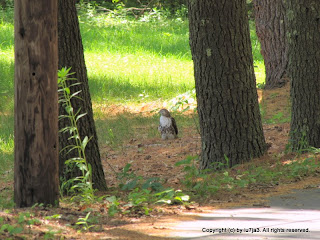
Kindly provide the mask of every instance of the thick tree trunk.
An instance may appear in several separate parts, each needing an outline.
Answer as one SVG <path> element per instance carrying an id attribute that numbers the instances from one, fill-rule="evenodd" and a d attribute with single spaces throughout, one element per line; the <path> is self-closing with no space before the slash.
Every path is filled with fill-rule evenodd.
<path id="1" fill-rule="evenodd" d="M 320 59 L 319 47 L 320 39 L 320 1 L 316 0 L 287 0 L 286 4 L 287 11 L 286 15 L 288 24 L 287 40 L 289 47 L 288 55 L 289 59 L 289 69 L 291 82 L 292 115 L 291 120 L 291 141 L 293 150 L 300 150 L 309 146 L 320 147 L 320 67 L 319 69 Z"/>
<path id="2" fill-rule="evenodd" d="M 57 0 L 31 0 L 27 1 L 17 0 L 15 2 L 15 134 L 14 194 L 14 199 L 17 207 L 29 207 L 37 203 L 41 203 L 53 205 L 58 205 L 59 195 L 58 164 L 58 110 L 57 87 L 57 65 L 58 61 L 57 42 Z"/>
<path id="3" fill-rule="evenodd" d="M 202 151 L 201 168 L 221 167 L 221 164 L 231 166 L 248 161 L 252 158 L 261 156 L 266 149 L 258 103 L 252 56 L 246 7 L 246 1 L 226 0 L 209 0 L 195 1 L 189 0 L 190 42 L 194 65 L 198 106 L 202 143 Z"/>
<path id="4" fill-rule="evenodd" d="M 58 26 L 59 46 L 59 69 L 63 67 L 72 67 L 71 72 L 76 72 L 73 76 L 82 84 L 69 90 L 73 92 L 81 90 L 81 92 L 78 96 L 82 98 L 83 102 L 75 98 L 72 102 L 75 113 L 80 107 L 82 113 L 87 113 L 87 115 L 81 118 L 78 122 L 78 126 L 82 140 L 85 136 L 92 137 L 86 147 L 86 155 L 88 162 L 92 165 L 93 183 L 93 187 L 100 190 L 106 190 L 107 188 L 99 151 L 98 142 L 92 108 L 91 100 L 88 83 L 87 72 L 84 59 L 83 49 L 78 20 L 75 4 L 75 0 L 59 0 Z M 74 156 L 72 152 L 67 155 L 65 150 L 64 152 L 60 153 L 60 176 L 64 177 L 68 179 L 75 177 L 78 173 L 74 172 L 69 174 L 65 172 L 64 161 Z M 59 140 L 60 148 L 73 144 L 69 139 L 68 135 L 59 133 Z M 59 130 L 70 124 L 68 119 L 59 121 Z M 64 109 L 60 104 L 59 109 L 59 114 L 66 114 Z"/>
<path id="5" fill-rule="evenodd" d="M 264 58 L 266 74 L 266 81 L 265 88 L 270 89 L 274 88 L 281 87 L 288 81 L 287 75 L 288 59 L 287 52 L 288 50 L 286 40 L 286 32 L 285 9 L 283 2 L 283 0 L 254 0 L 255 12 L 255 16 L 256 30 L 258 38 L 261 44 L 261 53 Z"/>

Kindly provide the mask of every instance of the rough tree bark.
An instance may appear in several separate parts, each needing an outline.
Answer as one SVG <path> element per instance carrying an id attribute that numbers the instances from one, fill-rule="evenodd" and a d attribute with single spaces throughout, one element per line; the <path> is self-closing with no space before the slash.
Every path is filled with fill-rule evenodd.
<path id="1" fill-rule="evenodd" d="M 57 0 L 15 0 L 15 132 L 14 193 L 14 200 L 17 207 L 29 207 L 37 203 L 41 203 L 53 205 L 58 205 L 59 195 L 58 166 L 58 110 L 57 87 L 57 65 L 58 61 L 57 42 Z"/>
<path id="2" fill-rule="evenodd" d="M 248 161 L 252 158 L 261 156 L 265 152 L 266 146 L 263 133 L 261 119 L 259 110 L 249 32 L 249 27 L 246 8 L 246 1 L 228 0 L 204 0 L 200 1 L 189 0 L 190 43 L 194 64 L 197 97 L 202 143 L 202 155 L 200 167 L 203 169 L 207 168 L 218 167 L 222 164 L 231 166 Z"/>
<path id="3" fill-rule="evenodd" d="M 281 87 L 288 81 L 287 75 L 288 59 L 287 53 L 288 49 L 286 41 L 286 32 L 285 9 L 284 5 L 283 0 L 254 0 L 256 30 L 258 38 L 261 44 L 261 53 L 264 58 L 266 74 L 266 78 L 265 89 L 270 89 L 274 88 Z"/>
<path id="4" fill-rule="evenodd" d="M 81 118 L 78 122 L 78 126 L 82 140 L 86 136 L 93 138 L 88 143 L 86 147 L 86 155 L 88 162 L 92 165 L 93 187 L 99 190 L 106 190 L 107 188 L 99 151 L 98 142 L 92 108 L 92 104 L 89 90 L 87 74 L 79 25 L 75 3 L 75 0 L 59 0 L 58 24 L 59 54 L 59 70 L 63 67 L 72 67 L 71 72 L 76 72 L 73 76 L 82 84 L 69 90 L 73 92 L 81 90 L 81 92 L 78 96 L 84 100 L 82 101 L 75 98 L 72 102 L 75 113 L 80 107 L 82 113 L 87 113 L 87 115 Z M 76 172 L 66 173 L 64 162 L 69 158 L 74 157 L 72 152 L 67 155 L 65 150 L 59 155 L 60 163 L 60 176 L 69 179 L 74 177 L 79 174 Z M 72 144 L 71 140 L 68 140 L 69 136 L 59 133 L 59 142 L 61 150 L 65 146 Z M 68 118 L 63 120 L 59 121 L 59 130 L 70 124 Z M 60 104 L 59 109 L 59 114 L 66 114 L 64 109 Z"/>
<path id="5" fill-rule="evenodd" d="M 287 12 L 286 14 L 288 26 L 287 40 L 289 47 L 288 55 L 289 61 L 289 76 L 291 79 L 291 98 L 292 102 L 291 133 L 291 141 L 293 150 L 300 150 L 309 146 L 320 147 L 320 67 L 320 52 L 319 48 L 320 38 L 320 1 L 316 0 L 286 0 L 286 6 Z"/>

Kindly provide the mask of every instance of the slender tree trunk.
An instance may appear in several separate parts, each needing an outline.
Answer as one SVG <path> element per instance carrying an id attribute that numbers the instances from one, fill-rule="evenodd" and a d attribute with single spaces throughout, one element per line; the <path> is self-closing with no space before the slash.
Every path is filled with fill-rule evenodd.
<path id="1" fill-rule="evenodd" d="M 75 73 L 74 77 L 82 84 L 78 86 L 70 89 L 74 92 L 82 90 L 78 96 L 82 98 L 83 102 L 75 98 L 72 102 L 75 113 L 80 107 L 82 113 L 87 113 L 87 115 L 81 118 L 78 122 L 78 126 L 82 140 L 85 136 L 92 137 L 86 148 L 86 155 L 88 162 L 92 165 L 93 183 L 93 187 L 100 190 L 106 190 L 107 188 L 99 151 L 98 142 L 93 114 L 90 94 L 89 90 L 87 74 L 79 25 L 75 4 L 75 0 L 59 0 L 58 26 L 59 46 L 59 69 L 63 67 L 72 67 L 71 71 Z M 65 160 L 74 157 L 73 153 L 67 154 L 66 151 L 60 153 L 60 176 L 69 179 L 78 175 L 78 172 L 66 173 L 64 165 Z M 59 133 L 59 142 L 61 149 L 65 146 L 73 144 L 69 139 L 68 141 L 69 136 Z M 59 130 L 70 124 L 68 119 L 63 120 L 59 121 Z M 59 109 L 59 114 L 65 114 L 63 107 L 60 104 Z"/>
<path id="2" fill-rule="evenodd" d="M 29 207 L 37 203 L 41 203 L 53 205 L 58 205 L 59 195 L 58 166 L 58 110 L 57 87 L 57 65 L 58 61 L 57 42 L 57 0 L 16 0 L 15 3 L 15 153 L 14 176 L 14 199 L 17 207 Z"/>
<path id="3" fill-rule="evenodd" d="M 246 5 L 246 1 L 230 0 L 226 1 L 220 0 L 207 0 L 197 1 L 189 0 L 190 43 L 194 64 L 197 97 L 202 143 L 202 151 L 201 168 L 221 167 L 221 164 L 231 166 L 248 161 L 252 158 L 261 156 L 266 149 L 258 103 L 252 56 Z"/>
<path id="4" fill-rule="evenodd" d="M 320 59 L 319 47 L 320 39 L 320 1 L 316 0 L 287 0 L 286 5 L 287 11 L 286 15 L 288 23 L 288 41 L 289 49 L 288 53 L 289 61 L 289 67 L 291 82 L 292 116 L 291 119 L 291 141 L 293 150 L 300 150 L 309 146 L 320 147 L 320 67 L 319 69 Z"/>
<path id="5" fill-rule="evenodd" d="M 281 87 L 288 81 L 287 75 L 288 59 L 287 53 L 288 49 L 286 41 L 286 32 L 285 9 L 284 5 L 283 0 L 254 0 L 255 12 L 255 17 L 256 29 L 257 35 L 261 44 L 261 53 L 264 58 L 266 73 L 266 81 L 265 88 L 270 89 L 274 88 Z"/>

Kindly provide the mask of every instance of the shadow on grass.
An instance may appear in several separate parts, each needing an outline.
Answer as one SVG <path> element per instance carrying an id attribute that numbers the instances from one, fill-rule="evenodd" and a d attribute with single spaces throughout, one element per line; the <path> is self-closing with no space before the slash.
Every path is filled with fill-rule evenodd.
<path id="1" fill-rule="evenodd" d="M 91 96 L 94 101 L 114 102 L 135 101 L 147 101 L 159 99 L 159 98 L 164 99 L 175 97 L 177 95 L 185 92 L 192 89 L 184 84 L 176 85 L 169 82 L 161 84 L 154 84 L 156 83 L 149 84 L 146 82 L 141 81 L 140 83 L 130 83 L 130 79 L 123 77 L 118 79 L 110 78 L 103 79 L 103 76 L 99 77 L 90 77 L 89 82 Z"/>
<path id="2" fill-rule="evenodd" d="M 157 114 L 147 117 L 143 117 L 138 114 L 124 113 L 118 114 L 114 116 L 110 116 L 106 113 L 98 113 L 95 121 L 97 129 L 98 137 L 100 145 L 101 146 L 107 145 L 111 147 L 118 147 L 122 146 L 126 142 L 128 142 L 133 139 L 146 139 L 152 137 L 154 137 L 158 135 L 157 129 L 158 125 L 158 116 Z"/>

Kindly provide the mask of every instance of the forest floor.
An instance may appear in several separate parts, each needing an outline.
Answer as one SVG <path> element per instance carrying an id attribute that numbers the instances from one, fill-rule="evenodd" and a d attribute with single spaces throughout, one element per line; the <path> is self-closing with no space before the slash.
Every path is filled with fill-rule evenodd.
<path id="1" fill-rule="evenodd" d="M 82 206 L 72 205 L 66 205 L 62 202 L 59 208 L 53 208 L 36 207 L 29 209 L 16 209 L 6 212 L 0 212 L 0 225 L 14 226 L 11 233 L 9 228 L 2 233 L 0 227 L 0 238 L 4 236 L 13 239 L 58 239 L 62 236 L 67 239 L 162 239 L 170 233 L 172 222 L 194 219 L 188 213 L 205 212 L 220 208 L 228 208 L 238 206 L 268 206 L 267 197 L 287 193 L 294 189 L 301 189 L 320 184 L 319 176 L 313 176 L 270 186 L 263 185 L 245 188 L 240 191 L 221 192 L 204 201 L 186 206 L 180 205 L 154 207 L 158 210 L 148 216 L 142 215 L 108 217 L 104 204 Z M 180 181 L 185 177 L 181 167 L 176 167 L 175 163 L 188 157 L 198 155 L 200 151 L 200 138 L 196 127 L 179 129 L 182 133 L 178 140 L 163 141 L 157 136 L 145 139 L 128 139 L 121 148 L 102 147 L 103 164 L 108 187 L 115 187 L 118 183 L 114 172 L 120 172 L 128 163 L 132 163 L 132 168 L 137 174 L 146 178 L 151 177 L 158 177 L 164 181 L 166 186 L 174 187 L 176 189 L 180 189 Z M 258 159 L 254 159 L 250 164 L 268 163 L 272 165 L 279 160 L 284 163 L 298 158 L 302 159 L 308 157 L 308 153 L 297 156 L 297 154 L 291 153 L 286 154 L 285 150 L 288 142 L 290 109 L 289 98 L 289 86 L 274 90 L 258 90 L 261 112 L 265 121 L 263 125 L 266 141 L 270 147 L 266 155 Z M 111 106 L 105 109 L 110 116 L 120 114 L 124 111 L 129 111 L 134 114 L 140 114 L 142 108 L 146 114 L 156 108 L 163 107 L 157 103 L 148 103 L 133 107 L 115 108 Z M 92 215 L 91 223 L 96 226 L 89 231 L 78 231 L 82 228 L 74 228 L 80 218 L 84 218 L 89 210 L 99 214 Z M 14 234 L 14 229 L 18 229 L 21 224 L 27 226 L 28 230 L 20 234 Z M 0 186 L 1 191 L 11 189 L 12 183 Z M 238 167 L 245 168 L 246 163 Z M 142 132 L 145 126 L 140 126 Z"/>
<path id="2" fill-rule="evenodd" d="M 132 169 L 140 175 L 147 177 L 159 177 L 172 185 L 179 184 L 180 180 L 184 178 L 184 174 L 179 167 L 175 167 L 174 164 L 190 156 L 196 156 L 200 154 L 201 148 L 201 139 L 196 126 L 178 130 L 184 134 L 175 140 L 164 141 L 157 135 L 152 138 L 142 140 L 133 138 L 128 140 L 120 149 L 115 149 L 109 146 L 103 146 L 101 149 L 102 156 L 108 156 L 103 160 L 104 168 L 106 173 L 108 186 L 113 186 L 117 184 L 113 170 L 117 172 L 121 171 L 127 163 L 132 163 Z M 266 142 L 269 145 L 268 154 L 260 159 L 254 161 L 266 161 L 273 158 L 276 155 L 282 154 L 285 150 L 288 140 L 290 124 L 288 120 L 290 116 L 289 93 L 289 85 L 280 89 L 270 90 L 262 90 L 258 89 L 259 100 L 263 115 L 267 122 L 263 125 Z M 126 108 L 117 108 L 111 107 L 105 110 L 110 115 L 122 114 L 128 111 L 132 114 L 141 114 L 142 109 L 147 114 L 155 109 L 159 109 L 163 107 L 158 103 L 146 103 L 138 106 Z M 139 126 L 139 131 L 144 132 L 148 126 Z M 184 114 L 192 114 L 192 110 Z M 288 156 L 282 156 L 283 160 Z M 289 158 L 293 157 L 290 154 Z"/>

